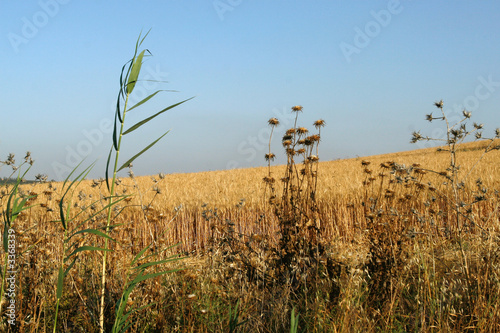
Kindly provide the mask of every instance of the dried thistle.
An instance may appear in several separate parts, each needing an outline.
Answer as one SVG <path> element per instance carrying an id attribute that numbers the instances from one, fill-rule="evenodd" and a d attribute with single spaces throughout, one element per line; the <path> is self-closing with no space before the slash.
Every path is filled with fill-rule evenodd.
<path id="1" fill-rule="evenodd" d="M 275 126 L 279 125 L 279 121 L 278 119 L 273 117 L 274 118 L 270 118 L 268 121 L 268 124 L 271 126 Z"/>
<path id="2" fill-rule="evenodd" d="M 316 129 L 318 129 L 325 126 L 326 124 L 326 122 L 322 119 L 320 119 L 316 121 L 312 124 L 314 125 Z"/>

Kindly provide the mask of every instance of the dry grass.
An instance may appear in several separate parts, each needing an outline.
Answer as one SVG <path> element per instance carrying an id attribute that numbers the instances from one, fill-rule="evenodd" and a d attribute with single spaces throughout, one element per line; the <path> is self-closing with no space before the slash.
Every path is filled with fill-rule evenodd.
<path id="1" fill-rule="evenodd" d="M 475 207 L 479 228 L 471 228 L 460 244 L 415 223 L 392 229 L 380 229 L 365 218 L 367 197 L 378 190 L 376 179 L 368 186 L 362 183 L 382 171 L 378 165 L 389 161 L 409 165 L 416 163 L 429 170 L 446 170 L 450 156 L 433 148 L 390 154 L 325 162 L 319 164 L 317 200 L 322 222 L 322 235 L 338 270 L 338 275 L 324 275 L 330 284 L 305 298 L 289 295 L 285 299 L 298 302 L 302 320 L 299 326 L 310 331 L 367 331 L 387 330 L 456 331 L 481 328 L 493 332 L 499 330 L 500 306 L 498 290 L 499 282 L 499 201 L 495 191 L 500 191 L 500 157 L 497 151 L 487 154 L 470 175 L 465 186 L 473 189 L 479 176 L 491 197 Z M 116 193 L 136 194 L 121 206 L 127 206 L 113 221 L 121 225 L 109 233 L 117 241 L 110 256 L 107 316 L 113 317 L 113 305 L 119 295 L 124 276 L 124 267 L 139 250 L 152 242 L 160 249 L 181 242 L 174 250 L 191 256 L 181 264 L 188 269 L 182 273 L 147 282 L 135 291 L 131 299 L 136 305 L 159 302 L 137 321 L 132 329 L 150 331 L 222 331 L 227 327 L 229 306 L 240 300 L 241 315 L 248 319 L 247 329 L 264 332 L 286 331 L 290 313 L 289 304 L 275 294 L 284 292 L 279 286 L 254 284 L 244 264 L 248 260 L 265 266 L 264 252 L 247 256 L 245 260 L 237 255 L 228 261 L 228 250 L 210 240 L 230 240 L 234 246 L 250 241 L 265 241 L 270 248 L 279 242 L 279 223 L 265 195 L 265 185 L 261 179 L 267 175 L 267 167 L 183 174 L 149 177 L 122 178 Z M 55 301 L 54 290 L 57 279 L 56 263 L 61 254 L 61 229 L 57 206 L 61 183 L 24 185 L 23 192 L 39 195 L 30 203 L 39 205 L 23 213 L 16 222 L 19 252 L 19 315 L 21 331 L 36 331 L 49 326 Z M 67 295 L 61 307 L 61 322 L 65 329 L 95 331 L 98 304 L 97 295 L 93 294 L 99 284 L 99 278 L 92 269 L 101 260 L 98 252 L 81 257 L 66 282 Z M 84 215 L 102 208 L 105 184 L 88 180 L 81 183 L 75 193 L 73 215 L 86 206 Z M 458 162 L 465 173 L 482 153 L 481 142 L 461 145 Z M 389 265 L 379 278 L 386 279 L 392 274 L 391 287 L 371 283 L 366 274 L 381 272 L 377 259 Z M 377 307 L 370 290 L 386 294 L 383 307 Z M 374 250 L 373 241 L 382 244 L 394 241 L 399 243 L 397 250 L 392 244 L 382 251 Z M 440 176 L 429 173 L 424 180 L 436 184 L 443 182 Z M 415 238 L 392 236 L 412 228 Z M 272 175 L 283 175 L 286 166 L 273 166 Z M 423 194 L 410 206 L 420 209 L 426 198 Z M 105 215 L 95 217 L 93 227 L 104 224 Z M 89 243 L 98 242 L 92 235 L 79 241 Z M 367 174 L 361 164 L 362 160 L 370 161 Z M 390 256 L 397 257 L 395 261 L 386 261 Z"/>

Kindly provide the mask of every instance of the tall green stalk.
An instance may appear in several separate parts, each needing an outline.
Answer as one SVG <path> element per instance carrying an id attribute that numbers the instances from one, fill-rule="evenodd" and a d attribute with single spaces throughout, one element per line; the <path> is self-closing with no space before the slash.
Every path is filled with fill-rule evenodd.
<path id="1" fill-rule="evenodd" d="M 126 130 L 124 130 L 125 117 L 127 113 L 147 102 L 163 89 L 159 90 L 151 94 L 130 108 L 128 107 L 129 99 L 139 78 L 141 69 L 146 52 L 150 55 L 150 52 L 146 49 L 142 51 L 138 54 L 138 50 L 149 32 L 142 39 L 140 34 L 136 44 L 134 55 L 131 60 L 123 66 L 120 78 L 120 88 L 117 100 L 113 136 L 113 143 L 108 156 L 106 171 L 106 182 L 109 193 L 109 200 L 106 224 L 105 229 L 105 234 L 109 236 L 111 223 L 113 216 L 113 206 L 116 202 L 115 187 L 118 172 L 127 167 L 137 158 L 149 149 L 165 136 L 169 131 L 166 132 L 138 153 L 124 163 L 119 168 L 119 159 L 122 141 L 122 137 L 134 131 L 163 113 L 191 99 L 191 98 L 169 106 L 137 123 Z M 104 319 L 105 301 L 106 281 L 107 253 L 109 249 L 108 239 L 105 239 L 102 266 L 99 321 L 100 331 L 104 333 Z M 114 157 L 113 176 L 110 185 L 108 176 L 113 152 L 115 152 Z M 157 262 L 148 264 L 148 267 L 163 263 L 161 260 Z M 120 102 L 124 102 L 122 107 Z M 167 272 L 161 272 L 163 275 Z"/>

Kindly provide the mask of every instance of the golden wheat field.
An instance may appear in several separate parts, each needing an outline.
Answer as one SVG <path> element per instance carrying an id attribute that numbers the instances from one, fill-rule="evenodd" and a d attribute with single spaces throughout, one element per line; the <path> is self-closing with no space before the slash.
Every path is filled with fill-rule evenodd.
<path id="1" fill-rule="evenodd" d="M 151 229 L 157 233 L 166 232 L 165 241 L 171 244 L 180 242 L 185 251 L 202 250 L 210 235 L 210 225 L 202 216 L 203 211 L 216 208 L 221 219 L 230 219 L 237 225 L 239 232 L 247 235 L 277 232 L 276 223 L 269 214 L 263 177 L 267 175 L 267 167 L 166 175 L 162 179 L 156 175 L 120 179 L 119 192 L 125 194 L 136 194 L 130 199 L 126 199 L 123 206 L 129 206 L 119 215 L 117 223 L 125 223 L 125 229 L 133 229 L 136 234 L 144 236 L 144 242 L 151 241 Z M 371 162 L 370 169 L 377 175 L 381 163 L 391 161 L 408 165 L 418 163 L 423 168 L 434 170 L 445 170 L 449 162 L 449 152 L 437 152 L 435 147 L 411 151 L 325 162 L 319 162 L 318 184 L 317 198 L 321 205 L 325 222 L 325 233 L 332 239 L 352 234 L 356 226 L 362 223 L 362 211 L 359 205 L 366 190 L 363 182 L 367 176 L 360 163 L 364 160 Z M 57 195 L 62 183 L 40 184 L 33 188 L 26 186 L 24 190 L 39 195 L 32 203 L 40 203 L 44 207 L 36 207 L 27 212 L 25 220 L 33 228 L 43 228 L 48 232 L 50 225 L 46 222 L 58 219 Z M 479 176 L 483 180 L 484 184 L 493 191 L 500 190 L 500 156 L 496 151 L 485 155 L 468 176 L 468 186 L 473 186 Z M 82 207 L 103 196 L 105 192 L 105 184 L 100 181 L 98 186 L 92 186 L 94 180 L 86 180 L 80 184 L 73 199 L 74 204 Z M 484 142 L 464 144 L 458 162 L 462 167 L 461 173 L 466 174 L 474 165 L 483 153 Z M 284 166 L 272 166 L 272 173 L 278 177 L 284 173 Z M 269 215 L 266 220 L 256 224 L 262 214 Z M 437 180 L 430 175 L 429 180 Z M 57 224 L 52 223 L 56 229 Z"/>
<path id="2" fill-rule="evenodd" d="M 432 193 L 444 193 L 443 176 L 449 164 L 450 154 L 433 148 L 319 163 L 316 199 L 323 247 L 329 251 L 325 279 L 330 287 L 317 287 L 315 294 L 300 299 L 298 289 L 288 289 L 285 299 L 297 302 L 303 320 L 299 326 L 310 332 L 390 331 L 412 327 L 419 331 L 459 331 L 466 327 L 487 327 L 490 332 L 497 331 L 500 311 L 498 285 L 498 259 L 490 258 L 489 267 L 479 268 L 487 249 L 498 249 L 500 172 L 500 155 L 498 149 L 482 156 L 486 142 L 462 144 L 457 153 L 458 174 L 463 177 L 470 172 L 462 186 L 470 190 L 463 199 L 474 198 L 479 179 L 489 196 L 477 205 L 471 205 L 470 216 L 478 217 L 473 223 L 460 227 L 468 245 L 449 241 L 448 231 L 453 229 L 453 213 L 437 213 L 447 204 L 436 200 L 429 204 Z M 109 256 L 106 317 L 113 317 L 115 303 L 126 278 L 128 264 L 139 251 L 150 244 L 158 261 L 177 253 L 186 257 L 168 266 L 182 271 L 139 284 L 128 300 L 128 306 L 156 305 L 135 319 L 130 331 L 172 332 L 176 331 L 225 332 L 231 326 L 231 306 L 240 305 L 239 320 L 247 323 L 238 329 L 243 332 L 287 332 L 291 309 L 275 293 L 285 292 L 272 279 L 280 274 L 269 271 L 266 265 L 273 256 L 271 249 L 280 245 L 280 222 L 269 202 L 269 190 L 263 180 L 268 174 L 267 167 L 248 169 L 121 178 L 117 181 L 116 194 L 130 195 L 113 208 L 113 226 L 109 234 L 115 241 L 111 243 Z M 59 201 L 62 196 L 63 182 L 21 186 L 21 194 L 35 196 L 27 202 L 33 207 L 19 214 L 15 225 L 20 266 L 18 280 L 21 331 L 43 331 L 50 326 L 57 282 L 57 266 L 61 259 L 63 245 Z M 64 283 L 65 296 L 61 304 L 61 325 L 65 331 L 96 331 L 98 268 L 101 252 L 82 252 Z M 104 228 L 106 219 L 106 186 L 103 180 L 83 180 L 65 200 L 69 234 L 87 228 Z M 415 186 L 386 180 L 390 175 L 387 168 L 395 163 L 419 170 Z M 102 246 L 102 240 L 91 233 L 71 239 L 78 245 Z M 478 299 L 471 300 L 472 286 L 464 287 L 456 281 L 463 281 L 464 276 L 479 283 Z M 372 217 L 367 202 L 377 196 L 381 198 L 379 212 Z M 271 174 L 278 179 L 284 174 L 286 166 L 271 166 Z M 372 290 L 383 295 L 384 305 L 379 307 Z M 477 314 L 486 308 L 491 309 L 488 319 Z M 317 272 L 316 286 L 322 285 L 321 273 Z M 275 191 L 280 194 L 283 186 L 278 180 Z M 414 214 L 401 213 L 402 208 L 419 212 Z M 422 220 L 437 221 L 441 223 L 421 224 Z M 79 224 L 93 214 L 92 220 Z M 177 244 L 165 252 L 156 252 Z M 390 287 L 381 281 L 392 281 Z M 419 256 L 410 255 L 418 249 Z M 398 213 L 386 213 L 399 208 Z M 407 292 L 412 298 L 402 297 Z"/>

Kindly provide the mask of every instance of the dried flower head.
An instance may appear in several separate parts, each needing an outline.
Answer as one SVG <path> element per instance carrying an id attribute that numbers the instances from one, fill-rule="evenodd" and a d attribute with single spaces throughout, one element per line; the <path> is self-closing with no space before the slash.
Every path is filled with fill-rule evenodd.
<path id="1" fill-rule="evenodd" d="M 367 166 L 371 164 L 371 162 L 365 160 L 361 160 L 363 161 L 361 162 L 362 166 Z"/>
<path id="2" fill-rule="evenodd" d="M 263 181 L 268 184 L 272 184 L 276 181 L 275 180 L 273 177 L 269 177 L 267 176 L 263 178 Z"/>
<path id="3" fill-rule="evenodd" d="M 299 127 L 297 130 L 298 133 L 301 134 L 307 134 L 308 132 L 307 128 L 303 127 Z"/>
<path id="4" fill-rule="evenodd" d="M 438 101 L 440 102 L 435 102 L 434 105 L 438 108 L 442 108 L 444 103 L 443 104 L 443 100 Z"/>
<path id="5" fill-rule="evenodd" d="M 322 119 L 320 119 L 316 121 L 312 124 L 316 127 L 315 128 L 319 129 L 320 127 L 324 127 L 326 124 L 326 122 Z"/>
<path id="6" fill-rule="evenodd" d="M 5 162 L 6 165 L 11 165 L 15 164 L 15 155 L 11 153 L 9 153 L 7 160 Z"/>
<path id="7" fill-rule="evenodd" d="M 268 124 L 271 126 L 275 126 L 279 125 L 279 120 L 277 118 L 273 117 L 274 118 L 270 118 L 268 121 Z"/>
<path id="8" fill-rule="evenodd" d="M 271 153 L 267 154 L 265 154 L 265 160 L 268 161 L 274 161 L 275 158 L 275 154 Z"/>
<path id="9" fill-rule="evenodd" d="M 295 128 L 291 128 L 286 131 L 286 135 L 294 135 L 292 134 L 296 133 L 296 129 Z"/>
<path id="10" fill-rule="evenodd" d="M 465 110 L 463 110 L 463 116 L 468 119 L 471 117 L 471 112 L 469 112 Z"/>
<path id="11" fill-rule="evenodd" d="M 305 146 L 309 146 L 314 144 L 314 141 L 309 138 L 311 137 L 307 137 L 306 139 L 305 137 L 304 144 Z"/>
<path id="12" fill-rule="evenodd" d="M 48 177 L 47 175 L 41 174 L 37 174 L 35 177 L 35 181 L 43 182 L 47 181 Z"/>
<path id="13" fill-rule="evenodd" d="M 309 136 L 309 139 L 314 142 L 319 142 L 320 140 L 320 136 L 319 134 L 316 134 Z"/>
<path id="14" fill-rule="evenodd" d="M 298 112 L 302 111 L 303 107 L 299 105 L 295 105 L 297 106 L 294 106 L 291 108 L 293 112 Z"/>
<path id="15" fill-rule="evenodd" d="M 424 137 L 418 132 L 414 131 L 412 134 L 412 138 L 410 142 L 413 143 L 415 143 L 419 141 L 424 140 Z"/>

